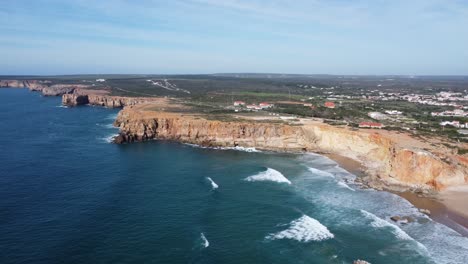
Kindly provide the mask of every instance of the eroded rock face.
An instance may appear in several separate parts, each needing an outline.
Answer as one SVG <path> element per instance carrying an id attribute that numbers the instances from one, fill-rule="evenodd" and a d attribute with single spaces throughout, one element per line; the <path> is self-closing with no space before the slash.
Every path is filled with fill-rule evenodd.
<path id="1" fill-rule="evenodd" d="M 31 80 L 0 80 L 0 87 L 5 88 L 28 88 L 31 90 L 40 90 L 44 87 L 48 86 L 50 82 L 49 81 Z"/>
<path id="2" fill-rule="evenodd" d="M 213 120 L 208 120 L 198 116 L 164 112 L 144 111 L 137 107 L 126 107 L 119 114 L 115 123 L 120 129 L 121 133 L 115 143 L 120 143 L 158 139 L 166 139 L 212 147 L 232 147 L 239 146 L 278 151 L 308 151 L 333 153 L 349 157 L 360 161 L 367 167 L 368 173 L 375 182 L 384 183 L 390 186 L 400 186 L 405 189 L 423 188 L 441 190 L 448 186 L 464 184 L 468 182 L 468 170 L 466 164 L 457 161 L 456 156 L 452 157 L 451 162 L 447 162 L 436 155 L 416 148 L 404 148 L 393 139 L 381 134 L 359 131 L 354 131 L 344 128 L 335 127 L 325 124 L 311 124 L 295 125 L 241 121 L 235 122 L 225 122 Z"/>
<path id="3" fill-rule="evenodd" d="M 62 104 L 68 106 L 73 106 L 84 105 L 89 104 L 89 99 L 87 95 L 71 94 L 66 94 L 62 95 Z"/>
<path id="4" fill-rule="evenodd" d="M 24 81 L 18 80 L 0 80 L 0 87 L 3 88 L 22 88 L 26 87 Z"/>
<path id="5" fill-rule="evenodd" d="M 69 94 L 63 94 L 62 99 L 62 105 L 73 106 L 82 105 L 86 104 L 106 107 L 109 108 L 121 108 L 125 106 L 134 105 L 153 101 L 152 98 L 146 97 L 127 97 L 113 96 L 109 95 L 109 91 L 103 90 L 76 89 L 73 93 Z"/>
<path id="6" fill-rule="evenodd" d="M 64 94 L 68 94 L 73 92 L 76 90 L 74 89 L 85 88 L 89 85 L 75 84 L 59 84 L 51 85 L 51 81 L 33 80 L 0 80 L 0 87 L 9 88 L 27 88 L 31 91 L 35 91 L 42 92 L 43 95 L 48 96 L 60 96 Z"/>
<path id="7" fill-rule="evenodd" d="M 68 94 L 73 92 L 76 88 L 72 86 L 67 86 L 63 87 L 59 86 L 53 86 L 49 87 L 43 87 L 41 90 L 42 94 L 45 96 L 60 96 L 64 94 Z"/>

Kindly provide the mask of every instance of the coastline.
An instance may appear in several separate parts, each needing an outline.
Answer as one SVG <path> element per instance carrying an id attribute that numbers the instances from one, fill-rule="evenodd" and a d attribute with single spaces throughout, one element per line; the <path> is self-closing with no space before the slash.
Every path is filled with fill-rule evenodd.
<path id="1" fill-rule="evenodd" d="M 443 224 L 455 230 L 464 236 L 468 237 L 468 207 L 464 204 L 468 199 L 468 190 L 461 192 L 458 190 L 447 190 L 439 193 L 433 196 L 425 196 L 412 192 L 398 192 L 384 187 L 384 190 L 398 195 L 407 200 L 416 207 L 420 209 L 428 209 L 432 212 L 430 216 L 433 220 Z M 317 152 L 317 153 L 328 157 L 336 162 L 345 169 L 359 177 L 364 177 L 368 176 L 366 167 L 362 164 L 354 159 L 337 154 L 323 153 Z M 134 101 L 124 102 L 120 102 L 117 104 L 112 100 L 112 107 L 121 107 L 125 105 L 133 105 L 139 103 Z M 106 107 L 110 107 L 106 104 L 101 103 L 102 98 L 98 98 L 97 103 L 87 103 L 90 105 L 97 105 Z M 379 190 L 383 189 L 371 185 L 369 188 L 373 188 Z"/>
<path id="2" fill-rule="evenodd" d="M 410 191 L 400 192 L 389 190 L 384 190 L 397 195 L 403 198 L 419 209 L 425 209 L 431 211 L 429 216 L 432 220 L 445 225 L 456 231 L 465 237 L 468 237 L 468 187 L 464 185 L 464 188 L 454 188 L 443 191 L 433 196 L 424 196 Z M 338 163 L 344 169 L 358 177 L 362 177 L 366 175 L 364 165 L 353 159 L 336 154 L 320 153 Z"/>

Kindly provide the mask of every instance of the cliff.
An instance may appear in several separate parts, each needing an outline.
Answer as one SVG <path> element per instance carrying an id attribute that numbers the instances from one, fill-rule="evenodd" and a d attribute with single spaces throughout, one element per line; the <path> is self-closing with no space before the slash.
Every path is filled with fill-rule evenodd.
<path id="1" fill-rule="evenodd" d="M 165 112 L 149 110 L 151 106 L 141 105 L 123 108 L 114 124 L 120 128 L 121 133 L 114 141 L 120 143 L 158 139 L 164 139 L 213 147 L 233 147 L 238 146 L 277 151 L 307 151 L 333 153 L 349 157 L 361 162 L 367 167 L 368 177 L 366 181 L 373 186 L 392 188 L 413 189 L 417 188 L 441 190 L 449 186 L 468 183 L 468 170 L 466 164 L 460 161 L 460 156 L 447 156 L 443 151 L 439 153 L 435 150 L 431 153 L 427 149 L 430 145 L 412 138 L 408 135 L 396 134 L 386 131 L 361 130 L 357 131 L 346 128 L 337 127 L 305 119 L 293 124 L 265 122 L 254 122 L 250 120 L 243 120 L 228 122 L 207 119 L 199 115 Z"/>
<path id="2" fill-rule="evenodd" d="M 39 89 L 40 89 L 47 86 L 48 82 L 47 81 L 29 80 L 0 80 L 0 87 L 3 88 L 28 88 L 32 90 Z"/>
<path id="3" fill-rule="evenodd" d="M 0 80 L 0 87 L 5 88 L 27 88 L 31 91 L 36 91 L 40 92 L 45 96 L 60 96 L 64 94 L 68 94 L 73 92 L 77 89 L 90 87 L 88 85 L 78 84 L 59 84 L 51 85 L 51 81 L 33 80 Z"/>
<path id="4" fill-rule="evenodd" d="M 127 97 L 113 96 L 109 95 L 109 91 L 102 90 L 77 89 L 72 93 L 62 95 L 62 104 L 69 106 L 88 105 L 86 104 L 92 105 L 101 106 L 109 108 L 121 108 L 127 106 L 151 102 L 157 99 L 156 98 L 144 97 Z"/>

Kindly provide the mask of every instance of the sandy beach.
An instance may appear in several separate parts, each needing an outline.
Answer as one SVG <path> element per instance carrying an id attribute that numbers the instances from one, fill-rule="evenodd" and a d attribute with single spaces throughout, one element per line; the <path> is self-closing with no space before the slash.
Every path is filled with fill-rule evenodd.
<path id="1" fill-rule="evenodd" d="M 464 186 L 452 187 L 439 193 L 433 197 L 427 197 L 411 192 L 391 192 L 402 197 L 419 209 L 426 209 L 431 211 L 430 216 L 433 220 L 443 224 L 453 229 L 464 236 L 468 238 L 468 185 Z M 359 177 L 365 175 L 365 169 L 363 165 L 357 161 L 346 157 L 334 154 L 322 154 L 338 163 L 343 168 Z"/>

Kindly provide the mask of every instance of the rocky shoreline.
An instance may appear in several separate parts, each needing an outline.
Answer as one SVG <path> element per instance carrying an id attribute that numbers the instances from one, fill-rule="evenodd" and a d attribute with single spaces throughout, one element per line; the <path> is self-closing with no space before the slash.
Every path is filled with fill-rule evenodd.
<path id="1" fill-rule="evenodd" d="M 408 135 L 392 133 L 383 131 L 359 130 L 333 126 L 303 118 L 293 123 L 258 122 L 250 120 L 221 121 L 208 119 L 200 114 L 183 114 L 166 110 L 155 110 L 154 107 L 164 103 L 167 109 L 171 106 L 160 98 L 142 97 L 123 97 L 110 95 L 108 90 L 93 90 L 83 84 L 60 84 L 50 85 L 49 81 L 25 80 L 0 80 L 0 87 L 15 88 L 28 88 L 32 91 L 39 91 L 46 96 L 62 96 L 62 104 L 69 106 L 94 105 L 112 108 L 125 108 L 119 112 L 115 125 L 120 128 L 120 135 L 115 139 L 115 143 L 122 143 L 160 139 L 170 140 L 210 147 L 241 147 L 262 149 L 276 151 L 317 152 L 342 155 L 360 162 L 366 167 L 366 176 L 362 178 L 363 182 L 377 189 L 385 188 L 397 191 L 409 190 L 426 193 L 443 190 L 448 187 L 468 184 L 468 158 L 449 152 L 445 149 L 436 148 L 425 142 L 415 139 Z"/>
<path id="2" fill-rule="evenodd" d="M 252 122 L 244 120 L 234 121 L 209 120 L 202 115 L 177 113 L 168 111 L 155 111 L 154 107 L 161 103 L 161 98 L 111 96 L 107 90 L 91 90 L 79 85 L 53 85 L 39 81 L 9 81 L 1 80 L 0 87 L 13 88 L 28 88 L 32 91 L 39 91 L 45 96 L 62 96 L 62 103 L 68 106 L 93 105 L 111 108 L 124 108 L 119 113 L 114 125 L 120 128 L 120 134 L 113 141 L 119 144 L 159 139 L 175 141 L 209 147 L 240 147 L 282 152 L 312 152 L 339 155 L 356 161 L 362 164 L 364 172 L 357 180 L 362 186 L 382 190 L 397 192 L 410 191 L 426 197 L 452 186 L 462 186 L 468 184 L 468 158 L 451 153 L 444 149 L 435 149 L 428 144 L 411 138 L 407 135 L 401 134 L 396 135 L 382 131 L 362 130 L 357 131 L 302 119 L 295 123 L 276 123 Z"/>
<path id="3" fill-rule="evenodd" d="M 120 135 L 116 138 L 115 143 L 127 143 L 157 139 L 171 140 L 208 147 L 235 147 L 254 148 L 273 151 L 313 152 L 337 154 L 351 158 L 360 162 L 366 167 L 366 176 L 362 180 L 377 189 L 390 189 L 398 191 L 410 190 L 428 193 L 432 191 L 439 191 L 451 186 L 462 185 L 468 182 L 468 168 L 464 158 L 457 155 L 447 155 L 447 153 L 430 152 L 422 142 L 418 142 L 420 146 L 408 145 L 397 140 L 405 135 L 399 135 L 395 138 L 380 131 L 358 131 L 311 121 L 305 119 L 293 124 L 288 124 L 249 122 L 244 120 L 234 121 L 228 121 L 209 120 L 200 115 L 183 114 L 170 112 L 161 112 L 149 110 L 151 105 L 140 104 L 136 106 L 126 107 L 119 112 L 115 125 L 120 128 Z"/>

